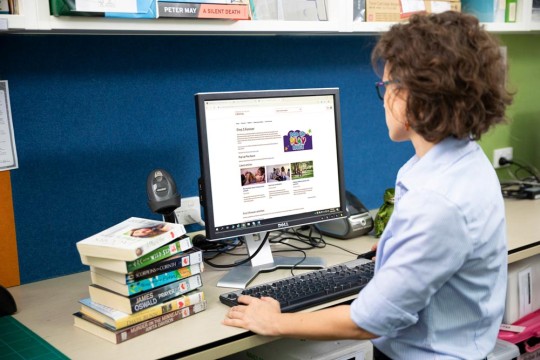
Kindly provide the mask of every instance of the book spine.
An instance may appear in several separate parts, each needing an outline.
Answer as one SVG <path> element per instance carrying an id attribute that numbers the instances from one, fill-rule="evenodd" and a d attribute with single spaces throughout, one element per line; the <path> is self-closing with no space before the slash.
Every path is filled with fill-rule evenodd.
<path id="1" fill-rule="evenodd" d="M 120 330 L 115 331 L 90 317 L 80 312 L 74 313 L 73 316 L 83 321 L 93 325 L 90 327 L 84 326 L 83 329 L 99 336 L 100 332 L 98 331 L 94 331 L 93 328 L 101 328 L 101 331 L 108 332 L 113 335 L 113 340 L 109 336 L 103 337 L 117 344 L 134 338 L 159 328 L 203 311 L 207 308 L 207 302 L 203 300 L 203 302 L 185 307 L 160 316 L 158 316 Z M 79 326 L 77 321 L 75 321 L 75 326 Z"/>
<path id="2" fill-rule="evenodd" d="M 121 343 L 159 328 L 203 311 L 207 308 L 207 304 L 205 300 L 204 302 L 186 307 L 140 323 L 119 331 L 116 335 L 117 339 L 117 343 Z"/>
<path id="3" fill-rule="evenodd" d="M 115 321 L 116 329 L 122 329 L 161 315 L 164 315 L 170 312 L 181 309 L 188 306 L 193 306 L 201 303 L 205 301 L 204 292 L 198 292 L 193 294 L 187 294 L 164 304 L 161 306 L 151 309 L 143 310 L 142 312 L 136 313 L 125 318 Z"/>
<path id="4" fill-rule="evenodd" d="M 238 0 L 163 0 L 166 2 L 175 2 L 184 3 L 211 4 L 241 4 L 242 2 Z"/>
<path id="5" fill-rule="evenodd" d="M 128 284 L 127 285 L 128 294 L 131 295 L 137 294 L 143 292 L 160 287 L 178 280 L 184 279 L 201 272 L 201 268 L 200 264 L 195 264 L 195 265 L 183 267 L 172 271 L 149 278 L 140 280 L 140 281 Z"/>
<path id="6" fill-rule="evenodd" d="M 132 272 L 136 270 L 140 269 L 164 259 L 170 256 L 178 253 L 187 251 L 193 247 L 190 236 L 185 236 L 171 243 L 165 245 L 159 248 L 144 255 L 137 259 L 132 261 L 126 262 L 128 272 Z"/>
<path id="7" fill-rule="evenodd" d="M 101 304 L 91 301 L 90 298 L 85 298 L 78 301 L 84 306 L 81 306 L 80 312 L 103 323 L 103 325 L 114 330 L 118 330 L 167 313 L 184 307 L 201 303 L 206 299 L 203 291 L 193 291 L 189 293 L 178 297 L 159 305 L 157 305 L 134 314 L 129 314 L 123 313 L 117 310 Z M 103 320 L 98 320 L 92 312 L 101 314 Z"/>
<path id="8" fill-rule="evenodd" d="M 143 268 L 134 271 L 126 275 L 126 283 L 134 282 L 153 276 L 168 272 L 172 270 L 191 265 L 202 263 L 202 250 L 198 250 L 192 253 L 187 253 L 180 256 L 167 258 Z"/>
<path id="9" fill-rule="evenodd" d="M 69 10 L 66 12 L 64 8 L 65 5 L 63 4 L 62 0 L 51 0 L 49 1 L 50 7 L 50 14 L 54 16 L 69 15 Z"/>
<path id="10" fill-rule="evenodd" d="M 0 0 L 0 14 L 9 14 L 10 12 L 10 8 L 8 0 Z"/>
<path id="11" fill-rule="evenodd" d="M 138 312 L 150 307 L 164 302 L 202 286 L 202 280 L 200 274 L 196 274 L 185 279 L 163 286 L 135 296 L 129 297 L 132 312 Z"/>
<path id="12" fill-rule="evenodd" d="M 181 18 L 206 18 L 238 20 L 249 20 L 249 8 L 247 4 L 216 4 L 194 3 L 183 3 L 160 1 L 158 3 L 158 17 Z"/>

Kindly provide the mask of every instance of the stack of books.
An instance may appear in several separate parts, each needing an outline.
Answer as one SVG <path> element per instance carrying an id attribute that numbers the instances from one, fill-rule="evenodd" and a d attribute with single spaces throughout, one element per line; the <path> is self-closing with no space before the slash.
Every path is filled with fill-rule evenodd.
<path id="1" fill-rule="evenodd" d="M 74 325 L 114 343 L 120 343 L 202 311 L 206 309 L 207 304 L 202 289 L 203 258 L 201 249 L 194 248 L 190 238 L 186 234 L 183 225 L 138 218 L 130 218 L 114 226 L 77 243 L 77 247 L 83 264 L 90 266 L 91 282 L 89 289 L 89 297 L 80 300 L 81 310 L 74 314 Z"/>

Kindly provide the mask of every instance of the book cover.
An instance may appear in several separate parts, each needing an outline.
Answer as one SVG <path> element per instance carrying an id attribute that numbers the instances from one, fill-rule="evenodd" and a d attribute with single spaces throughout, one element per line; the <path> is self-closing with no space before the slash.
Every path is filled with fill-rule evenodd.
<path id="1" fill-rule="evenodd" d="M 248 4 L 250 0 L 162 0 L 165 2 L 173 2 L 188 3 L 192 3 L 203 4 L 201 3 L 208 4 Z"/>
<path id="2" fill-rule="evenodd" d="M 12 0 L 8 0 L 9 7 L 10 11 L 10 14 L 19 14 L 19 8 L 18 1 Z"/>
<path id="3" fill-rule="evenodd" d="M 128 261 L 132 261 L 186 234 L 184 226 L 180 224 L 176 224 L 160 221 L 132 217 L 99 233 L 78 242 L 76 245 L 80 255 L 99 257 Z"/>
<path id="4" fill-rule="evenodd" d="M 92 318 L 98 322 L 103 324 L 113 330 L 118 330 L 141 322 L 188 306 L 200 303 L 205 300 L 204 291 L 196 290 L 189 293 L 141 311 L 134 314 L 128 314 L 92 301 L 89 297 L 80 300 L 81 307 L 80 312 Z"/>
<path id="5" fill-rule="evenodd" d="M 84 12 L 76 10 L 75 0 L 49 0 L 50 14 L 54 16 L 93 16 L 91 17 L 100 16 L 104 16 L 103 12 L 100 13 L 96 12 Z"/>
<path id="6" fill-rule="evenodd" d="M 101 275 L 122 284 L 127 284 L 168 272 L 191 265 L 198 264 L 203 262 L 203 254 L 201 249 L 193 248 L 186 252 L 178 253 L 148 266 L 126 274 L 124 273 L 116 272 L 94 266 L 90 266 L 90 271 Z"/>
<path id="7" fill-rule="evenodd" d="M 49 0 L 50 8 L 50 14 L 54 16 L 82 16 L 99 17 L 128 18 L 156 18 L 156 4 L 157 0 L 116 1 L 88 1 L 66 0 Z"/>
<path id="8" fill-rule="evenodd" d="M 132 261 L 127 261 L 88 256 L 81 255 L 81 260 L 83 264 L 120 273 L 127 274 L 146 267 L 159 261 L 168 258 L 172 255 L 176 254 L 187 253 L 193 246 L 191 239 L 186 235 L 184 235 L 179 238 L 152 251 Z"/>
<path id="9" fill-rule="evenodd" d="M 176 2 L 158 1 L 158 18 L 193 18 L 216 19 L 245 20 L 249 20 L 250 16 L 249 5 L 245 4 L 225 4 L 203 3 L 186 3 Z"/>
<path id="10" fill-rule="evenodd" d="M 80 312 L 74 313 L 74 326 L 100 337 L 113 343 L 117 344 L 134 338 L 159 328 L 203 311 L 207 308 L 207 301 L 185 307 L 171 312 L 142 322 L 119 330 L 112 330 L 100 323 Z"/>
<path id="11" fill-rule="evenodd" d="M 185 279 L 180 280 L 143 293 L 130 296 L 125 296 L 94 284 L 89 285 L 89 289 L 90 299 L 94 302 L 110 307 L 128 314 L 132 314 L 165 302 L 202 286 L 202 280 L 200 274 L 196 274 Z"/>
<path id="12" fill-rule="evenodd" d="M 202 264 L 195 264 L 188 266 L 179 268 L 168 272 L 127 284 L 120 283 L 98 273 L 91 272 L 91 279 L 93 284 L 98 285 L 122 295 L 129 296 L 142 293 L 171 283 L 183 279 L 202 272 Z"/>
<path id="13" fill-rule="evenodd" d="M 9 14 L 10 12 L 9 1 L 7 0 L 0 0 L 0 14 Z"/>

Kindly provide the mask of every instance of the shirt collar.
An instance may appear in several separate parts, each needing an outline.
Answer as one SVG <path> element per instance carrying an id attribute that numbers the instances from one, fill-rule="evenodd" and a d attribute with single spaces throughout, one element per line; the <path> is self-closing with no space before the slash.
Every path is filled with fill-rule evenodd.
<path id="1" fill-rule="evenodd" d="M 468 139 L 458 139 L 449 137 L 436 144 L 421 158 L 415 155 L 399 170 L 396 183 L 406 191 L 425 183 L 431 178 L 445 169 L 466 154 L 479 148 L 477 143 Z"/>

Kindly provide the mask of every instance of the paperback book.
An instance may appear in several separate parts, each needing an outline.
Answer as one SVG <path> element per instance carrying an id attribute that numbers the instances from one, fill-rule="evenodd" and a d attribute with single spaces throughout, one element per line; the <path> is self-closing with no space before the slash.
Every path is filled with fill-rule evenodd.
<path id="1" fill-rule="evenodd" d="M 162 260 L 170 257 L 171 255 L 184 253 L 189 254 L 188 250 L 190 250 L 193 246 L 190 236 L 184 235 L 179 238 L 152 251 L 132 261 L 127 261 L 81 255 L 81 260 L 83 264 L 120 273 L 127 274 L 146 267 Z"/>
<path id="2" fill-rule="evenodd" d="M 91 272 L 91 277 L 92 283 L 115 292 L 122 295 L 129 296 L 142 293 L 171 283 L 191 276 L 202 272 L 202 264 L 196 264 L 184 267 L 183 267 L 155 276 L 126 284 L 115 281 L 107 277 L 95 272 Z"/>
<path id="3" fill-rule="evenodd" d="M 165 302 L 202 286 L 202 281 L 200 273 L 187 278 L 138 294 L 130 296 L 125 296 L 94 284 L 89 285 L 89 289 L 90 299 L 94 302 L 116 309 L 125 313 L 132 314 Z"/>
<path id="4" fill-rule="evenodd" d="M 204 300 L 203 302 L 185 307 L 165 314 L 119 330 L 113 330 L 89 317 L 80 312 L 74 313 L 74 324 L 75 326 L 116 344 L 129 340 L 172 323 L 203 311 L 207 308 L 207 302 Z"/>
<path id="5" fill-rule="evenodd" d="M 195 3 L 199 4 L 203 3 L 208 4 L 247 4 L 249 0 L 162 0 L 165 2 L 172 2 L 191 3 Z"/>
<path id="6" fill-rule="evenodd" d="M 203 291 L 196 290 L 163 303 L 154 306 L 133 314 L 128 314 L 92 301 L 89 297 L 80 300 L 81 307 L 80 312 L 100 323 L 112 330 L 118 330 L 141 322 L 185 307 L 203 302 L 205 298 Z"/>
<path id="7" fill-rule="evenodd" d="M 158 1 L 158 18 L 193 18 L 216 19 L 243 20 L 250 20 L 250 10 L 248 4 L 226 4 L 206 3 L 202 2 L 196 3 L 188 3 L 169 1 Z"/>
<path id="8" fill-rule="evenodd" d="M 203 261 L 202 250 L 195 248 L 188 250 L 188 251 L 173 255 L 163 260 L 132 272 L 124 273 L 116 272 L 94 266 L 90 266 L 90 271 L 101 275 L 117 282 L 124 284 L 132 283 L 137 281 L 168 272 L 184 267 L 202 263 Z"/>
<path id="9" fill-rule="evenodd" d="M 78 242 L 76 245 L 80 255 L 106 258 L 127 261 L 132 261 L 186 234 L 183 224 L 178 224 L 132 217 L 99 233 Z"/>

